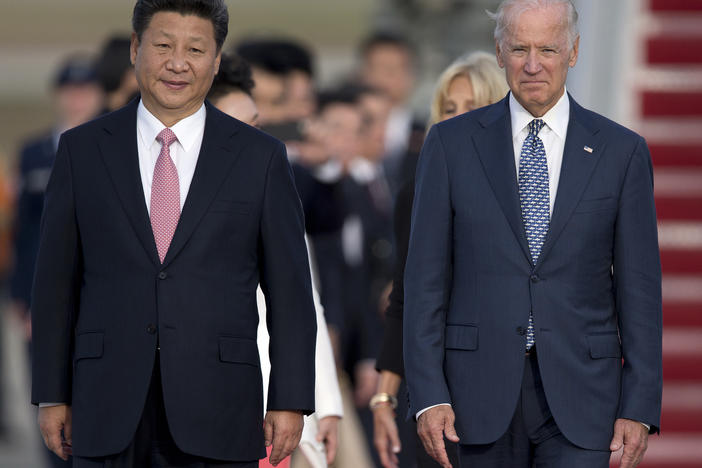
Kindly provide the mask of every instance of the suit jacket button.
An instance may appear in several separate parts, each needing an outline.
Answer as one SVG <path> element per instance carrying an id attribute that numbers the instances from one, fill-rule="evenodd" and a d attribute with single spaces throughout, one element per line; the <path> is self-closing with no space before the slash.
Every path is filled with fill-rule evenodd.
<path id="1" fill-rule="evenodd" d="M 537 275 L 536 274 L 532 274 L 530 277 L 531 282 L 535 283 L 539 282 L 541 278 Z"/>
<path id="2" fill-rule="evenodd" d="M 160 273 L 159 271 L 158 278 L 161 280 L 165 280 L 168 276 L 167 272 L 163 271 L 161 271 Z"/>
<path id="3" fill-rule="evenodd" d="M 147 333 L 152 334 L 152 335 L 156 333 L 156 326 L 152 324 L 149 324 L 146 329 Z"/>
<path id="4" fill-rule="evenodd" d="M 522 327 L 520 326 L 516 328 L 516 330 L 517 334 L 522 336 L 526 334 L 526 330 Z"/>

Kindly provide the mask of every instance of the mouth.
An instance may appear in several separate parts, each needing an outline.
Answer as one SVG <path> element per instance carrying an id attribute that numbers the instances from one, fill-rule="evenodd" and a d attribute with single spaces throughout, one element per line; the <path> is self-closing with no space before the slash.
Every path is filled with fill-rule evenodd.
<path id="1" fill-rule="evenodd" d="M 524 86 L 538 86 L 545 85 L 548 83 L 544 81 L 523 81 L 521 84 Z"/>
<path id="2" fill-rule="evenodd" d="M 175 91 L 184 89 L 188 84 L 189 83 L 185 81 L 175 80 L 161 80 L 164 85 L 169 89 Z"/>

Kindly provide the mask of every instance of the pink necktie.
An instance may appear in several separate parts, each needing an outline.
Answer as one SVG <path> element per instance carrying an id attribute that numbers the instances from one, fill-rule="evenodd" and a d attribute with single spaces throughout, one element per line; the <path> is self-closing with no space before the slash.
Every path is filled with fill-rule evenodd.
<path id="1" fill-rule="evenodd" d="M 170 155 L 170 145 L 178 139 L 171 129 L 166 128 L 160 132 L 156 138 L 162 145 L 154 170 L 151 193 L 150 210 L 150 218 L 160 260 L 162 264 L 179 221 L 180 213 L 180 193 L 177 169 Z"/>

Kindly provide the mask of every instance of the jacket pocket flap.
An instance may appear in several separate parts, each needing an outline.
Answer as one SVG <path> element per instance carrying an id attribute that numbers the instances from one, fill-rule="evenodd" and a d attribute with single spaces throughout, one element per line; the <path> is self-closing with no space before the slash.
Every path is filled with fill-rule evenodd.
<path id="1" fill-rule="evenodd" d="M 580 213 L 615 209 L 618 204 L 618 199 L 615 197 L 607 197 L 609 198 L 587 199 L 582 199 L 578 204 L 574 212 L 582 212 Z"/>
<path id="2" fill-rule="evenodd" d="M 445 331 L 445 349 L 470 350 L 474 350 L 478 348 L 478 327 L 466 325 L 447 325 Z"/>
<path id="3" fill-rule="evenodd" d="M 76 360 L 87 358 L 100 358 L 103 354 L 103 342 L 104 334 L 101 332 L 87 332 L 76 335 L 75 339 L 74 360 Z"/>
<path id="4" fill-rule="evenodd" d="M 613 333 L 612 334 L 592 335 L 588 335 L 587 337 L 590 353 L 591 358 L 621 358 L 621 347 L 618 335 Z"/>
<path id="5" fill-rule="evenodd" d="M 219 337 L 219 359 L 223 362 L 250 364 L 248 365 L 259 366 L 259 356 L 257 344 L 255 340 L 231 337 Z"/>

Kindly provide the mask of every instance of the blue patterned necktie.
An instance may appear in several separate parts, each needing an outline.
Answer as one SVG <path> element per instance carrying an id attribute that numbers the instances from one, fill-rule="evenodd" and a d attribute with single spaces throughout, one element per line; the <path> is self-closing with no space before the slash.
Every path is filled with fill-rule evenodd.
<path id="1" fill-rule="evenodd" d="M 522 217 L 526 232 L 529 248 L 535 266 L 537 262 L 550 224 L 549 200 L 549 183 L 548 170 L 545 150 L 543 142 L 537 135 L 546 123 L 540 119 L 534 119 L 528 124 L 529 132 L 522 146 L 520 158 L 518 183 Z M 530 310 L 527 332 L 526 350 L 530 350 L 534 343 L 534 333 L 533 316 Z"/>

